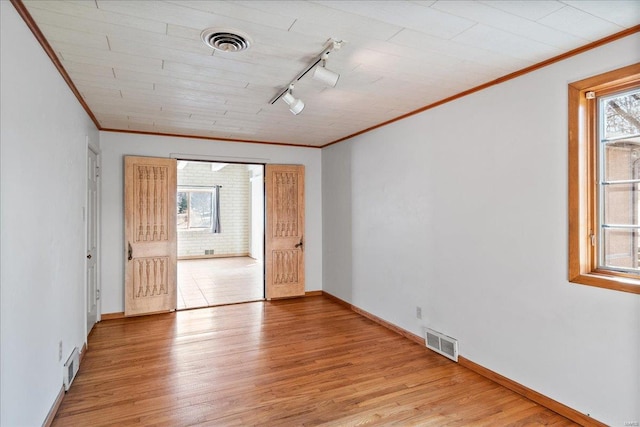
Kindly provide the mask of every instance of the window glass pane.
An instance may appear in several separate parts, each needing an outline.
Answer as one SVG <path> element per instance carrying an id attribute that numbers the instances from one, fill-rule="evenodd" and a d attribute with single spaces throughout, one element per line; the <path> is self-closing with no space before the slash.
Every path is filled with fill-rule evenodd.
<path id="1" fill-rule="evenodd" d="M 640 88 L 618 96 L 604 99 L 604 138 L 609 139 L 624 136 L 635 135 L 640 134 Z"/>
<path id="2" fill-rule="evenodd" d="M 187 192 L 177 192 L 177 229 L 184 229 L 188 228 L 188 212 L 187 214 L 188 205 Z"/>
<path id="3" fill-rule="evenodd" d="M 620 184 L 616 185 L 609 185 L 603 186 L 603 224 L 615 224 L 638 225 L 638 196 L 640 195 L 637 190 L 638 186 L 633 184 Z"/>
<path id="4" fill-rule="evenodd" d="M 191 192 L 189 217 L 190 215 L 190 228 L 210 228 L 212 223 L 212 193 L 208 192 Z"/>
<path id="5" fill-rule="evenodd" d="M 604 148 L 602 163 L 604 180 L 609 181 L 637 179 L 640 178 L 640 144 L 629 141 L 617 141 L 614 143 L 605 143 L 600 146 Z"/>
<path id="6" fill-rule="evenodd" d="M 616 268 L 628 270 L 638 270 L 638 232 L 633 230 L 625 229 L 605 229 L 603 232 L 603 254 L 601 262 L 602 266 L 606 268 Z"/>

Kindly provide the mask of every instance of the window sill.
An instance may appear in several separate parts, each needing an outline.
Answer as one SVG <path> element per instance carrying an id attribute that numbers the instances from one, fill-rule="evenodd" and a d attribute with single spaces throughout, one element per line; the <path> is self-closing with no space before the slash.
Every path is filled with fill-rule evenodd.
<path id="1" fill-rule="evenodd" d="M 614 276 L 609 274 L 597 273 L 592 273 L 580 274 L 569 279 L 570 283 L 592 286 L 614 290 L 631 293 L 640 294 L 640 279 L 636 279 L 624 277 Z"/>

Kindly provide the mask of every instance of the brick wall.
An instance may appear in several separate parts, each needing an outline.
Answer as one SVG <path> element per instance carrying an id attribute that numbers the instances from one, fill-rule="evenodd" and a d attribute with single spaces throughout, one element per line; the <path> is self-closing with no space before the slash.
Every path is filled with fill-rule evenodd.
<path id="1" fill-rule="evenodd" d="M 250 188 L 250 174 L 246 165 L 228 165 L 218 171 L 211 171 L 211 163 L 200 163 L 190 162 L 182 169 L 178 169 L 178 186 L 210 186 L 221 185 L 220 194 L 220 211 L 221 233 L 213 233 L 209 230 L 178 230 L 178 257 L 205 256 L 205 250 L 214 250 L 214 255 L 236 255 L 249 253 Z"/>

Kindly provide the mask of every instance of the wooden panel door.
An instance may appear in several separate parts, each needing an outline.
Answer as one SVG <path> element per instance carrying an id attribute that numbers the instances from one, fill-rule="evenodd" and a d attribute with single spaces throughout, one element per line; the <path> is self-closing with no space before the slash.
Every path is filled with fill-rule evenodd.
<path id="1" fill-rule="evenodd" d="M 139 157 L 125 157 L 125 260 L 126 264 L 125 283 L 125 315 L 128 316 L 175 310 L 177 305 L 176 266 L 177 241 L 176 230 L 176 175 L 177 167 L 175 159 Z"/>
<path id="2" fill-rule="evenodd" d="M 305 295 L 304 229 L 305 210 L 304 175 L 304 166 L 296 165 L 266 165 L 266 206 L 265 255 L 266 299 L 300 296 Z"/>

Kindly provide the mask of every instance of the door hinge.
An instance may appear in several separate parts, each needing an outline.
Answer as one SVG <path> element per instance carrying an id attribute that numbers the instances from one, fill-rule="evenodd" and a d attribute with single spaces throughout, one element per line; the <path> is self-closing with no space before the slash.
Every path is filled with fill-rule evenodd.
<path id="1" fill-rule="evenodd" d="M 101 293 L 99 288 L 98 290 L 97 288 L 96 293 L 96 300 L 100 300 Z"/>
<path id="2" fill-rule="evenodd" d="M 585 94 L 586 99 L 595 99 L 596 97 L 596 96 L 595 92 L 591 91 L 587 92 Z"/>
<path id="3" fill-rule="evenodd" d="M 594 234 L 590 234 L 590 241 L 592 246 L 595 246 L 596 244 L 596 236 Z"/>
<path id="4" fill-rule="evenodd" d="M 100 176 L 100 167 L 98 166 L 96 166 L 96 178 L 99 178 Z"/>

